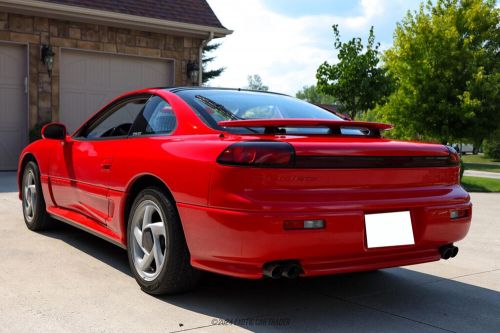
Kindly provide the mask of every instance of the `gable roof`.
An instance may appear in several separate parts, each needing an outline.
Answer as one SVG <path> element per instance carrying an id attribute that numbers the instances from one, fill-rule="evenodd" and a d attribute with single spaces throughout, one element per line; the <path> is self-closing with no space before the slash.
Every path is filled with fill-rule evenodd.
<path id="1" fill-rule="evenodd" d="M 33 15 L 61 19 L 85 22 L 137 29 L 140 30 L 198 36 L 199 37 L 223 37 L 233 32 L 224 27 L 208 4 L 206 0 L 0 0 L 0 10 L 5 10 L 25 15 Z"/>
<path id="2" fill-rule="evenodd" d="M 49 2 L 67 5 L 114 12 L 132 15 L 154 18 L 213 27 L 224 28 L 209 5 L 206 0 L 42 0 L 45 2 Z"/>

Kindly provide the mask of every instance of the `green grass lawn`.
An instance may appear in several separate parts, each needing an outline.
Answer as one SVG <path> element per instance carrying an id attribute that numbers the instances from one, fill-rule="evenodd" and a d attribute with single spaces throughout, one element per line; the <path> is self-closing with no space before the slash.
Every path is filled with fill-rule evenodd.
<path id="1" fill-rule="evenodd" d="M 500 161 L 495 161 L 485 158 L 484 155 L 478 155 L 465 155 L 461 157 L 464 162 L 465 170 L 473 170 L 493 172 L 500 173 Z"/>
<path id="2" fill-rule="evenodd" d="M 462 185 L 467 191 L 472 192 L 500 192 L 500 180 L 498 179 L 484 178 L 476 177 L 464 176 L 461 181 Z"/>

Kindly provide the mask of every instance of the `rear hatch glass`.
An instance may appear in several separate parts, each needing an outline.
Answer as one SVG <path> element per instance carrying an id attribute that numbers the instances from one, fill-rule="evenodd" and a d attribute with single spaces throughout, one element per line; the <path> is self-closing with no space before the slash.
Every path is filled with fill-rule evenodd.
<path id="1" fill-rule="evenodd" d="M 176 93 L 187 102 L 207 125 L 215 129 L 241 134 L 263 134 L 265 130 L 263 127 L 245 127 L 225 128 L 218 125 L 220 121 L 262 119 L 318 119 L 343 121 L 340 117 L 320 107 L 292 97 L 279 94 L 250 91 L 208 89 L 187 89 Z M 329 134 L 329 127 L 316 127 L 292 128 L 284 127 L 283 132 L 292 135 L 322 135 Z M 364 135 L 363 130 L 353 129 L 344 129 L 345 134 L 352 135 Z"/>

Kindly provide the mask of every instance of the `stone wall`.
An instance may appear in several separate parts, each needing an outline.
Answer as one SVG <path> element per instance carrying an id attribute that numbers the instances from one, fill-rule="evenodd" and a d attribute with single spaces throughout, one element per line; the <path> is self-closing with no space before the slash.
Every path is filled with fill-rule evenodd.
<path id="1" fill-rule="evenodd" d="M 29 118 L 30 128 L 41 123 L 58 120 L 59 114 L 59 49 L 63 47 L 123 54 L 175 59 L 175 85 L 189 85 L 186 75 L 186 65 L 189 60 L 197 60 L 201 40 L 196 38 L 171 35 L 90 24 L 14 14 L 0 11 L 0 41 L 8 41 L 29 43 Z M 40 60 L 40 47 L 43 43 L 52 45 L 55 56 L 52 77 L 48 75 L 46 67 Z"/>

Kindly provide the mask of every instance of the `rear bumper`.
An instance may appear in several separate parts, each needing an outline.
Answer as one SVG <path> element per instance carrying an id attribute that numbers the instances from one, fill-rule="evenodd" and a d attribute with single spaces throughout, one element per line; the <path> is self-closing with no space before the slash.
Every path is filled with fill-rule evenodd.
<path id="1" fill-rule="evenodd" d="M 262 212 L 240 211 L 210 208 L 179 203 L 178 208 L 184 228 L 193 266 L 201 269 L 232 276 L 255 279 L 261 278 L 263 265 L 268 262 L 282 260 L 298 260 L 303 268 L 303 276 L 315 276 L 407 265 L 440 260 L 438 249 L 440 246 L 458 241 L 465 237 L 469 229 L 471 220 L 471 211 L 466 218 L 450 220 L 450 209 L 464 208 L 472 209 L 467 195 L 462 201 L 454 203 L 413 206 L 406 209 L 399 207 L 391 209 L 387 207 L 375 212 L 383 212 L 409 210 L 411 214 L 415 245 L 371 249 L 367 248 L 364 221 L 364 214 L 375 210 L 337 210 L 329 212 Z M 326 221 L 326 228 L 319 230 L 283 230 L 283 220 L 322 219 Z"/>

